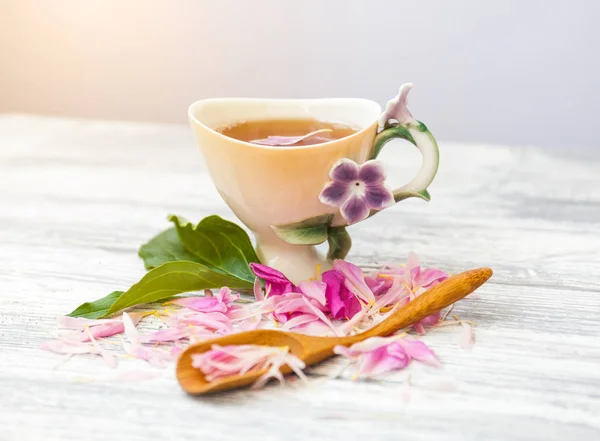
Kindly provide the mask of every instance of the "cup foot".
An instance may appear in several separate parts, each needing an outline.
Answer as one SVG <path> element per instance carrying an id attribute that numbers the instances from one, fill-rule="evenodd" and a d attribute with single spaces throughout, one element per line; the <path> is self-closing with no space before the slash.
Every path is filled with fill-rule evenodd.
<path id="1" fill-rule="evenodd" d="M 291 245 L 284 242 L 272 243 L 261 243 L 259 240 L 257 248 L 257 253 L 262 263 L 276 269 L 286 275 L 295 285 L 305 280 L 314 279 L 318 272 L 323 272 L 332 269 L 332 263 L 313 246 L 297 245 Z"/>

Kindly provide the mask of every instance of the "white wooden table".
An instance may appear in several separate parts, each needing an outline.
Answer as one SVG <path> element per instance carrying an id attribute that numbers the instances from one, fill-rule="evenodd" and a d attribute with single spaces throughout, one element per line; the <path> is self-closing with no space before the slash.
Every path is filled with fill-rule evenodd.
<path id="1" fill-rule="evenodd" d="M 219 440 L 461 440 L 504 439 L 587 440 L 600 439 L 600 157 L 598 150 L 584 157 L 571 149 L 553 153 L 543 149 L 441 143 L 441 172 L 431 189 L 432 202 L 409 200 L 352 229 L 354 246 L 349 259 L 368 268 L 388 261 L 403 262 L 411 249 L 419 253 L 426 264 L 455 272 L 486 264 L 495 270 L 494 278 L 479 291 L 479 296 L 459 303 L 453 312 L 477 323 L 477 342 L 471 351 L 458 348 L 458 329 L 443 328 L 424 337 L 441 358 L 445 368 L 438 370 L 413 364 L 409 370 L 413 385 L 407 402 L 406 371 L 372 382 L 354 382 L 346 374 L 331 380 L 342 364 L 333 360 L 310 371 L 311 386 L 270 387 L 260 391 L 242 391 L 202 399 L 187 397 L 178 387 L 172 369 L 156 370 L 137 360 L 122 360 L 116 373 L 94 357 L 79 357 L 63 364 L 61 357 L 37 348 L 56 331 L 56 318 L 81 303 L 129 286 L 145 272 L 136 254 L 138 246 L 168 225 L 164 216 L 173 212 L 194 220 L 213 213 L 233 218 L 213 188 L 186 126 L 119 123 L 6 115 L 0 117 L 0 440 Z M 389 175 L 410 177 L 405 158 L 415 167 L 416 154 L 407 147 L 387 150 Z"/>

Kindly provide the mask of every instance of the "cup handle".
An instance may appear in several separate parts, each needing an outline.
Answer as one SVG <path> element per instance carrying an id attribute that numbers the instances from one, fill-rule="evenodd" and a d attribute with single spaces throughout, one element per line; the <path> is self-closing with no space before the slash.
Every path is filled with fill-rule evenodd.
<path id="1" fill-rule="evenodd" d="M 431 199 L 427 189 L 433 180 L 437 172 L 439 163 L 439 150 L 435 138 L 423 123 L 413 118 L 406 106 L 406 98 L 413 84 L 404 84 L 400 89 L 398 96 L 389 102 L 380 118 L 379 123 L 383 130 L 376 135 L 369 159 L 375 159 L 387 143 L 393 139 L 405 139 L 414 145 L 422 154 L 422 166 L 416 176 L 408 183 L 394 190 L 393 189 L 395 203 L 411 197 L 418 197 L 427 201 Z"/>
<path id="2" fill-rule="evenodd" d="M 394 200 L 398 202 L 404 199 L 412 197 L 418 197 L 428 201 L 430 196 L 427 190 L 437 173 L 439 161 L 439 151 L 436 141 L 431 133 L 423 123 L 417 120 L 408 124 L 399 124 L 385 129 L 376 136 L 373 147 L 373 152 L 369 159 L 375 159 L 387 143 L 393 139 L 405 139 L 415 146 L 422 154 L 422 164 L 420 169 L 416 176 L 408 183 L 398 188 L 393 190 Z"/>

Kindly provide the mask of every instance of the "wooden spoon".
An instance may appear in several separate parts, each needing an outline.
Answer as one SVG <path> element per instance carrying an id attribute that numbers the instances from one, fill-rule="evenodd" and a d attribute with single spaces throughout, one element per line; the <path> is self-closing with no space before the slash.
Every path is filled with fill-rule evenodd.
<path id="1" fill-rule="evenodd" d="M 282 347 L 288 347 L 290 352 L 305 362 L 307 366 L 315 364 L 332 356 L 334 346 L 339 345 L 348 346 L 374 336 L 388 336 L 454 303 L 474 291 L 491 277 L 493 271 L 488 268 L 480 268 L 458 274 L 440 283 L 399 309 L 385 320 L 367 331 L 356 335 L 343 337 L 319 337 L 275 330 L 256 330 L 233 334 L 191 345 L 182 353 L 177 363 L 176 375 L 180 384 L 188 394 L 203 394 L 243 387 L 254 383 L 266 370 L 254 371 L 241 375 L 232 376 L 210 382 L 206 381 L 202 372 L 192 366 L 192 355 L 209 351 L 213 344 L 223 345 L 245 345 L 249 344 Z M 287 374 L 292 371 L 286 365 L 281 368 L 282 373 Z"/>

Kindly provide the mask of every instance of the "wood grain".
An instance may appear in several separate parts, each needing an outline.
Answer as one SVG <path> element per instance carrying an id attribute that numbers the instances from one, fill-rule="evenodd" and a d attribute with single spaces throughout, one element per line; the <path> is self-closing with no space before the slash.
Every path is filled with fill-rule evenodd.
<path id="1" fill-rule="evenodd" d="M 13 115 L 0 116 L 0 440 L 102 440 L 118 438 L 134 441 L 152 438 L 168 440 L 297 440 L 318 439 L 375 440 L 600 439 L 600 154 L 578 158 L 572 145 L 559 152 L 535 148 L 441 143 L 440 173 L 431 188 L 432 202 L 408 200 L 351 229 L 354 243 L 349 259 L 370 270 L 383 263 L 404 261 L 410 249 L 419 253 L 425 263 L 454 273 L 480 266 L 492 267 L 495 276 L 472 297 L 459 302 L 452 313 L 477 323 L 475 346 L 470 351 L 458 348 L 458 329 L 443 328 L 423 338 L 440 355 L 445 368 L 438 370 L 415 364 L 410 367 L 410 398 L 407 402 L 406 371 L 376 381 L 353 382 L 348 371 L 333 379 L 346 364 L 334 359 L 311 370 L 312 386 L 270 387 L 262 392 L 242 391 L 205 399 L 190 398 L 178 388 L 172 368 L 157 371 L 135 360 L 123 359 L 115 372 L 94 358 L 80 357 L 63 364 L 61 358 L 37 348 L 56 331 L 56 318 L 82 302 L 131 285 L 145 272 L 136 254 L 138 246 L 167 226 L 166 215 L 173 212 L 194 220 L 213 213 L 234 219 L 212 186 L 187 126 L 119 123 Z M 390 146 L 383 156 L 394 184 L 407 180 L 418 163 L 409 146 Z"/>

